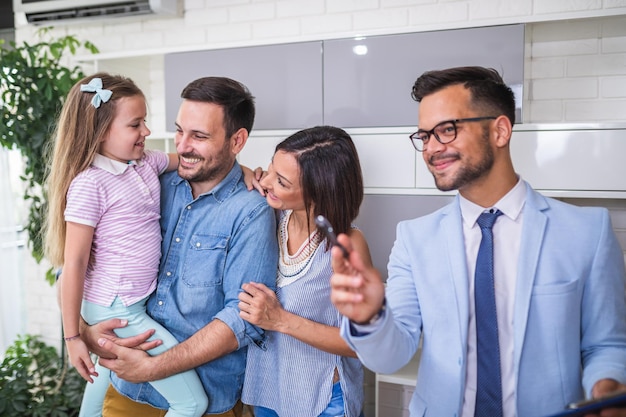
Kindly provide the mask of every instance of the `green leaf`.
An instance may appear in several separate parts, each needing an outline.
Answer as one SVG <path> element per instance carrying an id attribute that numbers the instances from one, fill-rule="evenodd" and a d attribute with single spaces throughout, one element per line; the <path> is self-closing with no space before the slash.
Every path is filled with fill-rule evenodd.
<path id="1" fill-rule="evenodd" d="M 85 384 L 76 370 L 68 367 L 68 360 L 59 356 L 55 348 L 47 345 L 36 336 L 25 335 L 19 337 L 7 350 L 0 366 L 0 416 L 4 417 L 65 416 L 76 416 L 81 402 Z"/>
<path id="2" fill-rule="evenodd" d="M 50 143 L 58 113 L 68 92 L 75 83 L 84 76 L 80 66 L 68 67 L 62 64 L 67 54 L 74 55 L 81 47 L 94 54 L 99 50 L 89 41 L 80 42 L 74 35 L 63 36 L 56 39 L 50 39 L 50 28 L 41 28 L 35 33 L 39 42 L 32 45 L 26 42 L 19 44 L 11 40 L 8 46 L 4 41 L 0 43 L 0 146 L 10 149 L 18 149 L 25 160 L 25 171 L 22 178 L 27 184 L 24 199 L 31 203 L 28 223 L 24 229 L 28 231 L 29 245 L 33 256 L 39 263 L 43 257 L 43 249 L 41 227 L 45 212 L 41 210 L 45 205 L 45 189 L 42 193 L 47 163 L 45 153 Z M 44 194 L 43 202 L 36 196 Z"/>

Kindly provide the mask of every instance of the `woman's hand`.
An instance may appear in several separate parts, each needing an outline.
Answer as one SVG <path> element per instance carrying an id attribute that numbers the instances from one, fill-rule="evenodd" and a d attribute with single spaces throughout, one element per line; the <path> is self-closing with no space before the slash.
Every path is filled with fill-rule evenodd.
<path id="1" fill-rule="evenodd" d="M 242 165 L 241 167 L 242 169 L 244 178 L 243 179 L 248 191 L 255 189 L 263 196 L 265 196 L 265 189 L 261 186 L 260 181 L 266 174 L 260 166 L 253 171 L 247 167 Z"/>
<path id="2" fill-rule="evenodd" d="M 264 284 L 253 282 L 242 285 L 243 292 L 239 294 L 239 301 L 240 317 L 252 324 L 267 330 L 279 331 L 284 324 L 284 315 L 285 311 L 278 300 L 275 293 Z"/>
<path id="3" fill-rule="evenodd" d="M 297 339 L 304 343 L 326 352 L 343 356 L 356 357 L 356 355 L 339 334 L 339 328 L 317 322 L 290 312 L 282 307 L 275 293 L 265 285 L 253 282 L 241 285 L 244 292 L 239 293 L 240 317 L 252 324 L 260 327 L 265 330 L 279 332 Z"/>

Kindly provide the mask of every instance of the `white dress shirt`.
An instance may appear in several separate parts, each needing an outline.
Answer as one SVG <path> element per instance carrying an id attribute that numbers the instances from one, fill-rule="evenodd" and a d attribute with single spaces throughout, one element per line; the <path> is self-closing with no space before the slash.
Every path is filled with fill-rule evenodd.
<path id="1" fill-rule="evenodd" d="M 463 226 L 469 283 L 469 320 L 466 382 L 462 413 L 462 417 L 473 417 L 475 409 L 477 377 L 476 333 L 474 293 L 474 275 L 478 251 L 482 235 L 480 228 L 476 222 L 480 214 L 492 208 L 499 210 L 504 214 L 498 218 L 493 228 L 494 246 L 494 279 L 498 328 L 504 417 L 516 417 L 516 386 L 513 359 L 514 355 L 513 318 L 517 269 L 523 220 L 522 209 L 525 203 L 526 189 L 525 184 L 520 179 L 515 187 L 492 207 L 481 207 L 460 196 L 460 206 L 463 219 Z"/>

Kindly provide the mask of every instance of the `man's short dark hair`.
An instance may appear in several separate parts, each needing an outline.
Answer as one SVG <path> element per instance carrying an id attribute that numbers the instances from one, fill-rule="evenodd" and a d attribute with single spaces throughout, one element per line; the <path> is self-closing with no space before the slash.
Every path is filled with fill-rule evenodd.
<path id="1" fill-rule="evenodd" d="M 515 99 L 513 91 L 505 83 L 500 75 L 495 69 L 476 66 L 466 66 L 425 72 L 414 82 L 411 97 L 419 103 L 425 97 L 439 91 L 448 86 L 460 84 L 470 91 L 472 104 L 484 115 L 493 116 L 504 115 L 509 118 L 511 124 L 515 124 Z"/>
<path id="2" fill-rule="evenodd" d="M 241 128 L 245 128 L 249 134 L 252 129 L 255 115 L 255 109 L 254 98 L 251 94 L 246 86 L 239 82 L 229 78 L 223 77 L 203 77 L 189 83 L 182 91 L 181 98 L 189 100 L 210 103 L 214 103 L 223 107 L 224 113 L 224 126 L 226 133 L 226 139 L 230 138 L 235 132 Z"/>

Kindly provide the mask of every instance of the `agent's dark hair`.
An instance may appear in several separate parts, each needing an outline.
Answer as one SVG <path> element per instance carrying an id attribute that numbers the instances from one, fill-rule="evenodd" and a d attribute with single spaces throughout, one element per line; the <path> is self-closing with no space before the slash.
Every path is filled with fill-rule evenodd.
<path id="1" fill-rule="evenodd" d="M 275 151 L 281 151 L 294 155 L 298 163 L 300 171 L 300 182 L 307 214 L 310 218 L 312 208 L 315 216 L 322 214 L 331 222 L 337 234 L 346 233 L 350 230 L 353 221 L 357 216 L 364 196 L 362 173 L 357 151 L 351 137 L 342 129 L 330 126 L 317 126 L 299 131 L 285 139 L 277 145 Z"/>
<path id="2" fill-rule="evenodd" d="M 509 118 L 511 124 L 515 124 L 515 99 L 513 91 L 508 87 L 495 69 L 475 66 L 466 66 L 425 72 L 414 83 L 411 95 L 415 101 L 420 102 L 425 97 L 451 85 L 461 84 L 470 91 L 472 104 L 481 115 L 494 116 L 504 115 Z"/>
<path id="3" fill-rule="evenodd" d="M 181 93 L 181 98 L 189 100 L 216 104 L 222 106 L 224 113 L 224 127 L 226 134 L 226 139 L 229 139 L 235 132 L 241 128 L 245 128 L 249 134 L 252 129 L 255 116 L 255 109 L 254 98 L 251 94 L 246 86 L 239 82 L 229 78 L 223 77 L 203 77 L 188 84 Z"/>

